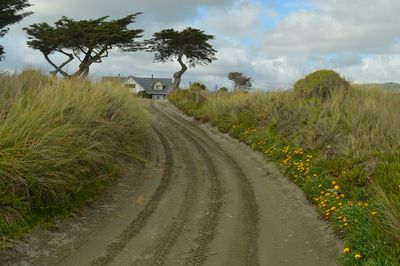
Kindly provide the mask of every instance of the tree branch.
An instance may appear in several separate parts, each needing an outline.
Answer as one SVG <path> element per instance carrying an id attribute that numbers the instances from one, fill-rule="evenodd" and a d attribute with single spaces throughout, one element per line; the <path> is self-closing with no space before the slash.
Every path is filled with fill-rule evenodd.
<path id="1" fill-rule="evenodd" d="M 43 53 L 45 58 L 47 62 L 55 68 L 55 70 L 50 72 L 54 75 L 57 75 L 58 72 L 64 76 L 64 77 L 68 77 L 69 76 L 68 73 L 62 70 L 63 67 L 73 60 L 73 56 L 71 55 L 70 55 L 68 60 L 63 63 L 59 66 L 57 66 L 54 62 L 53 63 L 49 57 L 49 54 L 47 54 Z"/>
<path id="2" fill-rule="evenodd" d="M 78 54 L 77 52 L 73 51 L 73 53 L 77 59 L 81 62 L 82 62 L 82 60 Z"/>

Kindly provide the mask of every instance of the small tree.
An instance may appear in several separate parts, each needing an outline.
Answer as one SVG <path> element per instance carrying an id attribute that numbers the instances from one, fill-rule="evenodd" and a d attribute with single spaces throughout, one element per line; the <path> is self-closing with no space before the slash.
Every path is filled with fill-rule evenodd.
<path id="1" fill-rule="evenodd" d="M 32 12 L 18 13 L 21 11 L 26 8 L 30 6 L 30 5 L 27 0 L 1 0 L 0 3 L 0 37 L 3 37 L 8 31 L 9 30 L 8 26 L 18 22 L 26 16 L 27 16 L 33 13 Z M 4 47 L 0 45 L 0 61 L 1 61 L 3 57 L 2 56 L 4 53 Z"/>
<path id="2" fill-rule="evenodd" d="M 199 82 L 193 82 L 195 83 L 191 84 L 190 88 L 191 90 L 195 90 L 206 91 L 207 89 L 207 88 L 203 83 Z"/>
<path id="3" fill-rule="evenodd" d="M 52 26 L 46 23 L 33 24 L 25 29 L 29 37 L 28 46 L 42 52 L 47 62 L 56 69 L 51 73 L 55 75 L 59 73 L 65 77 L 85 77 L 88 75 L 90 66 L 94 63 L 101 63 L 103 58 L 108 57 L 108 51 L 115 47 L 119 48 L 124 51 L 135 51 L 141 48 L 141 44 L 134 40 L 141 37 L 142 29 L 127 29 L 128 25 L 134 23 L 136 18 L 140 13 L 135 13 L 120 19 L 110 21 L 106 21 L 107 16 L 92 20 L 85 20 L 75 21 L 64 16 Z M 78 69 L 72 76 L 62 69 L 76 57 L 80 63 Z M 67 57 L 64 62 L 58 65 L 50 58 L 50 54 L 58 53 Z"/>
<path id="4" fill-rule="evenodd" d="M 182 69 L 173 74 L 174 81 L 171 87 L 171 90 L 178 88 L 180 84 L 182 75 L 188 70 L 187 64 L 190 67 L 194 67 L 197 65 L 205 65 L 210 63 L 214 60 L 216 60 L 215 55 L 216 51 L 208 41 L 213 40 L 214 36 L 205 34 L 203 31 L 189 27 L 181 31 L 176 31 L 172 29 L 166 29 L 153 34 L 153 38 L 147 41 L 147 50 L 155 53 L 155 62 L 163 62 L 172 61 L 176 58 Z"/>
<path id="5" fill-rule="evenodd" d="M 196 97 L 195 98 L 195 103 L 198 104 L 200 103 L 201 93 L 203 91 L 207 91 L 207 88 L 203 83 L 199 82 L 195 82 L 190 86 L 189 90 L 195 93 Z"/>
<path id="6" fill-rule="evenodd" d="M 234 82 L 234 90 L 243 91 L 247 91 L 251 89 L 252 85 L 251 77 L 247 77 L 242 74 L 244 73 L 236 72 L 230 72 L 228 75 L 228 79 Z"/>

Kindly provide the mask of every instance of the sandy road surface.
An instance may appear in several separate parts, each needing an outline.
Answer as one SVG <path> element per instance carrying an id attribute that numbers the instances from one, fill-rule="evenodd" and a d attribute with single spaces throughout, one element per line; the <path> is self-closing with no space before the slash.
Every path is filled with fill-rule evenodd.
<path id="1" fill-rule="evenodd" d="M 39 265 L 271 265 L 335 265 L 336 257 L 339 253 L 339 244 L 325 224 L 319 220 L 299 189 L 282 177 L 272 164 L 267 163 L 257 154 L 244 145 L 204 125 L 199 124 L 184 116 L 167 102 L 152 102 L 147 103 L 153 130 L 153 140 L 147 147 L 147 166 L 139 169 L 127 169 L 127 174 L 99 200 L 81 212 L 78 216 L 65 221 L 53 230 L 38 229 L 11 251 L 0 253 L 0 264 Z M 140 176 L 139 181 L 134 181 L 131 175 Z"/>

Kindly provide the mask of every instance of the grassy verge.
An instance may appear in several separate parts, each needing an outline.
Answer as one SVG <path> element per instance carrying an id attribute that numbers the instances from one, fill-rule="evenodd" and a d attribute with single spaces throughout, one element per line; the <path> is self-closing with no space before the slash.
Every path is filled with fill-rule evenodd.
<path id="1" fill-rule="evenodd" d="M 330 99 L 305 99 L 297 96 L 291 91 L 284 92 L 228 93 L 224 92 L 202 93 L 200 103 L 196 104 L 196 95 L 189 90 L 178 90 L 170 94 L 169 101 L 186 113 L 211 124 L 220 130 L 246 143 L 269 159 L 276 161 L 291 180 L 301 187 L 310 201 L 316 206 L 322 218 L 330 222 L 335 231 L 345 242 L 344 254 L 339 259 L 342 265 L 399 265 L 400 261 L 400 110 L 400 94 L 380 90 L 352 87 L 348 93 L 334 93 Z"/>
<path id="2" fill-rule="evenodd" d="M 139 143 L 143 141 L 147 127 L 145 115 L 139 101 L 130 94 L 126 89 L 115 84 L 105 83 L 93 84 L 87 81 L 65 80 L 56 80 L 35 71 L 26 71 L 17 75 L 0 74 L 0 237 L 4 240 L 18 237 L 38 223 L 48 221 L 57 216 L 63 215 L 82 205 L 105 187 L 107 183 L 118 175 L 123 160 L 136 160 L 138 156 Z"/>

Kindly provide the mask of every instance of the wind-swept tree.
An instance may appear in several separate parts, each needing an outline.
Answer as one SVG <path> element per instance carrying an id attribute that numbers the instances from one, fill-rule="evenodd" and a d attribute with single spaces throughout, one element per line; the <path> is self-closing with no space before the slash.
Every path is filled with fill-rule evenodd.
<path id="1" fill-rule="evenodd" d="M 120 19 L 110 21 L 106 21 L 107 16 L 92 20 L 84 20 L 76 21 L 67 17 L 63 17 L 52 26 L 44 22 L 31 25 L 25 29 L 29 37 L 28 46 L 42 52 L 47 62 L 56 69 L 51 73 L 55 75 L 59 73 L 65 77 L 81 77 L 85 78 L 88 75 L 90 66 L 94 63 L 101 63 L 103 58 L 108 57 L 109 49 L 118 48 L 124 51 L 135 51 L 141 48 L 141 44 L 134 39 L 142 37 L 143 29 L 128 29 L 129 25 L 135 22 L 136 16 L 142 13 L 135 13 Z M 70 74 L 63 70 L 66 65 L 76 58 L 80 61 L 79 66 L 75 73 Z M 67 58 L 63 63 L 58 65 L 49 56 L 56 53 L 63 55 Z"/>
<path id="2" fill-rule="evenodd" d="M 244 73 L 236 72 L 230 72 L 228 75 L 228 79 L 234 82 L 234 90 L 245 91 L 247 91 L 251 89 L 252 85 L 251 77 L 247 77 L 242 74 Z"/>
<path id="3" fill-rule="evenodd" d="M 2 37 L 7 33 L 9 29 L 8 26 L 18 22 L 26 16 L 27 16 L 33 13 L 32 12 L 18 13 L 21 11 L 26 8 L 30 6 L 30 5 L 27 0 L 1 0 L 0 3 L 0 37 Z M 2 56 L 4 53 L 4 47 L 0 45 L 0 61 L 2 60 Z"/>
<path id="4" fill-rule="evenodd" d="M 206 65 L 210 63 L 214 60 L 216 60 L 215 54 L 217 51 L 213 49 L 212 45 L 207 42 L 214 39 L 214 36 L 205 34 L 202 30 L 191 28 L 190 27 L 180 31 L 176 31 L 172 29 L 166 29 L 153 34 L 153 38 L 147 41 L 147 50 L 155 53 L 155 62 L 164 62 L 177 60 L 181 67 L 181 69 L 173 75 L 174 81 L 171 86 L 171 90 L 178 88 L 180 84 L 182 76 L 189 67 L 194 67 L 197 65 Z"/>

